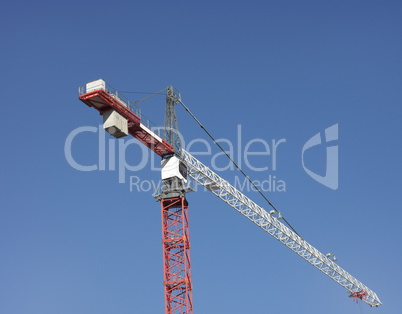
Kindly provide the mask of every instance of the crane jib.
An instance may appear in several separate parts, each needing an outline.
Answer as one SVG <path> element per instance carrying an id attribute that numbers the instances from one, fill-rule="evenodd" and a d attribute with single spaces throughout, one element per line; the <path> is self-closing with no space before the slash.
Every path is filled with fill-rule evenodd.
<path id="1" fill-rule="evenodd" d="M 293 251 L 312 265 L 349 291 L 351 296 L 361 296 L 361 300 L 372 306 L 378 306 L 382 304 L 378 297 L 374 292 L 343 269 L 326 256 L 304 240 L 297 234 L 283 224 L 276 218 L 270 214 L 251 200 L 225 180 L 223 179 L 189 153 L 183 149 L 181 152 L 182 161 L 186 164 L 189 176 L 214 194 L 222 200 L 254 223 Z"/>

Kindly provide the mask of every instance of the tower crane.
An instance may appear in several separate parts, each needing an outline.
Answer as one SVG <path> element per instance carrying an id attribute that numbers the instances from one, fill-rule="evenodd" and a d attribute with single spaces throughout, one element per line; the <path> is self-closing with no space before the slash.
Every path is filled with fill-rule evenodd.
<path id="1" fill-rule="evenodd" d="M 323 254 L 297 234 L 293 228 L 288 228 L 273 211 L 269 212 L 257 204 L 181 147 L 175 110 L 175 105 L 181 104 L 189 111 L 171 85 L 166 90 L 166 102 L 164 132 L 162 137 L 150 129 L 136 106 L 120 94 L 103 80 L 99 79 L 88 83 L 79 88 L 79 99 L 87 105 L 97 110 L 103 117 L 103 127 L 108 133 L 117 138 L 121 138 L 130 134 L 162 158 L 161 165 L 162 188 L 156 199 L 161 202 L 162 220 L 162 236 L 163 250 L 165 314 L 180 313 L 193 313 L 188 204 L 185 193 L 189 192 L 187 185 L 189 178 L 195 181 L 294 252 L 313 266 L 349 291 L 349 296 L 359 299 L 371 306 L 377 307 L 382 304 L 375 292 L 370 289 L 335 263 L 336 259 L 329 254 Z"/>

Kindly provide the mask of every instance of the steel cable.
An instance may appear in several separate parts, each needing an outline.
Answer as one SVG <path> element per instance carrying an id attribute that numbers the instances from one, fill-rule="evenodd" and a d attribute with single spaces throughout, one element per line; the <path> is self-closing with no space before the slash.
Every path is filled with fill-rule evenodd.
<path id="1" fill-rule="evenodd" d="M 264 199 L 273 209 L 280 216 L 293 232 L 294 232 L 301 238 L 302 238 L 298 233 L 292 226 L 281 214 L 276 208 L 269 200 L 261 191 L 249 177 L 240 167 L 223 148 L 215 139 L 211 134 L 189 109 L 181 100 L 182 99 L 176 99 L 190 115 L 209 137 L 219 148 L 227 157 L 233 164 L 236 168 L 251 184 L 255 189 Z"/>

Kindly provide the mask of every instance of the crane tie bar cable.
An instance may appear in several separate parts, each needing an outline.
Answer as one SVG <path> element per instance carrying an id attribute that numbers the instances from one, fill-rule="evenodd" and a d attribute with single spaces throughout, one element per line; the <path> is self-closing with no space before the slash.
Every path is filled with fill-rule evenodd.
<path id="1" fill-rule="evenodd" d="M 251 184 L 255 189 L 264 199 L 273 209 L 276 213 L 280 213 L 279 212 L 276 208 L 261 191 L 254 183 L 249 177 L 240 167 L 223 148 L 215 139 L 211 134 L 189 109 L 181 100 L 182 99 L 176 99 L 190 115 L 196 122 L 219 148 L 233 164 L 237 169 Z M 281 217 L 284 221 L 289 227 L 294 232 L 301 238 L 302 238 L 287 220 L 282 216 L 283 217 Z"/>
<path id="2" fill-rule="evenodd" d="M 120 91 L 120 93 L 129 93 L 146 94 L 152 94 L 138 101 L 136 101 L 132 104 L 135 105 L 139 104 L 137 103 L 143 102 L 148 99 L 161 93 L 165 91 L 168 88 L 165 88 L 159 91 L 154 93 L 140 92 L 134 92 L 124 91 Z"/>

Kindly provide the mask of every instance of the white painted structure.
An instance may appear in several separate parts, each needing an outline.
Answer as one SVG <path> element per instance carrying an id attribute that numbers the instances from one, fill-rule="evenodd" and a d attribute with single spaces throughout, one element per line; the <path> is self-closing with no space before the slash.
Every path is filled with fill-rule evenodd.
<path id="1" fill-rule="evenodd" d="M 100 79 L 94 81 L 92 81 L 86 84 L 86 93 L 97 90 L 101 89 L 106 90 L 106 82 L 104 80 Z"/>
<path id="2" fill-rule="evenodd" d="M 161 172 L 162 176 L 162 180 L 170 179 L 175 177 L 187 183 L 187 167 L 181 162 L 179 158 L 175 156 L 171 156 L 171 157 L 163 159 L 161 162 L 162 166 L 162 170 Z"/>

